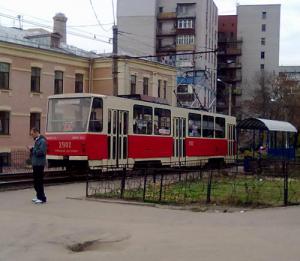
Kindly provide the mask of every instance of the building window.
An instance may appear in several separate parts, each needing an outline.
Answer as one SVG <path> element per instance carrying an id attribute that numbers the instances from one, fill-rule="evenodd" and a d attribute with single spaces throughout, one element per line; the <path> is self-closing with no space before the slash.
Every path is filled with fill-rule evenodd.
<path id="1" fill-rule="evenodd" d="M 165 100 L 166 99 L 167 87 L 167 81 L 164 81 L 164 91 L 163 89 L 164 94 L 163 96 Z"/>
<path id="2" fill-rule="evenodd" d="M 177 7 L 177 15 L 187 15 L 188 11 L 188 9 L 187 5 L 182 4 L 178 4 Z"/>
<path id="3" fill-rule="evenodd" d="M 1 171 L 1 166 L 4 167 L 10 167 L 11 165 L 11 153 L 6 153 L 7 152 L 3 153 L 0 153 L 0 173 Z"/>
<path id="4" fill-rule="evenodd" d="M 158 97 L 161 97 L 161 80 L 158 80 Z"/>
<path id="5" fill-rule="evenodd" d="M 179 19 L 177 23 L 177 28 L 180 29 L 192 29 L 193 27 L 193 19 Z"/>
<path id="6" fill-rule="evenodd" d="M 41 114 L 39 113 L 30 113 L 30 130 L 35 127 L 36 128 L 40 131 L 41 121 Z"/>
<path id="7" fill-rule="evenodd" d="M 164 8 L 163 7 L 159 7 L 159 13 L 163 13 Z"/>
<path id="8" fill-rule="evenodd" d="M 154 134 L 157 135 L 170 135 L 171 133 L 171 111 L 166 109 L 163 109 L 155 108 L 154 113 Z"/>
<path id="9" fill-rule="evenodd" d="M 262 19 L 266 19 L 267 17 L 267 12 L 263 11 L 265 12 L 262 12 Z"/>
<path id="10" fill-rule="evenodd" d="M 195 42 L 195 36 L 193 35 L 181 35 L 177 36 L 177 44 L 180 45 L 193 45 Z"/>
<path id="11" fill-rule="evenodd" d="M 263 64 L 261 64 L 260 67 L 261 70 L 264 70 L 265 69 L 265 65 Z"/>
<path id="12" fill-rule="evenodd" d="M 266 30 L 266 24 L 262 24 L 261 30 L 263 31 L 261 32 L 265 32 Z"/>
<path id="13" fill-rule="evenodd" d="M 261 38 L 261 45 L 265 46 L 266 42 L 266 38 Z"/>
<path id="14" fill-rule="evenodd" d="M 136 82 L 137 78 L 136 75 L 131 75 L 131 85 L 130 94 L 136 94 Z"/>
<path id="15" fill-rule="evenodd" d="M 133 130 L 135 134 L 146 134 L 151 135 L 152 133 L 152 116 L 153 112 L 152 111 L 152 107 L 138 105 L 134 105 L 133 112 L 134 110 L 133 117 Z"/>
<path id="16" fill-rule="evenodd" d="M 261 52 L 261 59 L 265 59 L 265 52 Z"/>
<path id="17" fill-rule="evenodd" d="M 39 93 L 40 91 L 40 81 L 41 73 L 41 69 L 36 67 L 32 67 L 31 70 L 31 92 L 34 92 Z"/>
<path id="18" fill-rule="evenodd" d="M 148 88 L 149 82 L 149 78 L 145 77 L 143 79 L 143 95 L 148 95 Z"/>
<path id="19" fill-rule="evenodd" d="M 54 94 L 62 94 L 63 92 L 63 72 L 61 71 L 55 71 L 55 75 L 54 90 Z"/>
<path id="20" fill-rule="evenodd" d="M 6 111 L 0 111 L 0 135 L 9 135 L 10 116 L 10 112 Z"/>
<path id="21" fill-rule="evenodd" d="M 83 81 L 84 75 L 82 74 L 77 73 L 76 75 L 75 73 L 75 93 L 83 93 Z"/>
<path id="22" fill-rule="evenodd" d="M 9 89 L 9 78 L 10 64 L 6 63 L 0 63 L 0 89 Z"/>

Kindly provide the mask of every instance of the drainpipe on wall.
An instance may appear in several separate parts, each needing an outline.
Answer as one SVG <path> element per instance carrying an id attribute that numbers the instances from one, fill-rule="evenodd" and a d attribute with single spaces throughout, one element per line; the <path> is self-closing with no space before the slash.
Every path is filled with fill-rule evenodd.
<path id="1" fill-rule="evenodd" d="M 93 69 L 94 59 L 92 58 L 90 59 L 89 60 L 89 80 L 88 89 L 88 93 L 91 93 L 93 88 Z"/>

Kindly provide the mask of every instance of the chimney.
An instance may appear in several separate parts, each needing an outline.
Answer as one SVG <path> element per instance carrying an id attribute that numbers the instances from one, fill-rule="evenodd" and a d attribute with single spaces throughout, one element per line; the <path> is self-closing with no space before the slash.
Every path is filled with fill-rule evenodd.
<path id="1" fill-rule="evenodd" d="M 65 45 L 67 41 L 66 36 L 66 27 L 67 17 L 62 13 L 57 13 L 53 18 L 54 22 L 53 29 L 53 33 L 58 33 L 61 37 L 61 43 L 65 43 Z"/>

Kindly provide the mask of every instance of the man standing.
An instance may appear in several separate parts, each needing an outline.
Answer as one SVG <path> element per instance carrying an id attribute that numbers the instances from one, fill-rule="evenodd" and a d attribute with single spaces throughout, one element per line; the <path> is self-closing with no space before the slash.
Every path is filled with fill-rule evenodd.
<path id="1" fill-rule="evenodd" d="M 33 170 L 34 186 L 36 193 L 36 198 L 33 198 L 32 201 L 37 204 L 45 203 L 47 200 L 44 191 L 44 168 L 46 164 L 46 159 L 47 143 L 45 137 L 41 136 L 38 129 L 34 127 L 34 128 L 31 129 L 30 133 L 34 140 L 34 145 L 32 149 L 31 148 L 32 164 Z"/>

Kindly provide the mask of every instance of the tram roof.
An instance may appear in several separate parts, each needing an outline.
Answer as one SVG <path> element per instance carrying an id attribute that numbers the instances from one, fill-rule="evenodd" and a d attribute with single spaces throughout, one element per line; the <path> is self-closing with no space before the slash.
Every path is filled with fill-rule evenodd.
<path id="1" fill-rule="evenodd" d="M 256 118 L 249 118 L 241 121 L 237 124 L 237 128 L 242 129 L 261 130 L 277 131 L 284 132 L 291 132 L 296 133 L 297 131 L 296 127 L 294 126 L 290 123 L 289 122 L 272 120 Z"/>
<path id="2" fill-rule="evenodd" d="M 94 97 L 100 97 L 104 98 L 106 97 L 117 98 L 126 99 L 132 101 L 137 101 L 147 103 L 154 103 L 158 105 L 163 106 L 171 107 L 173 106 L 169 104 L 165 104 L 165 99 L 156 99 L 156 102 L 151 100 L 151 97 L 148 98 L 148 100 L 142 99 L 138 99 L 139 95 L 133 96 L 133 98 L 126 97 L 126 95 L 122 96 L 109 96 L 100 94 L 88 93 L 66 93 L 64 94 L 58 94 L 49 96 L 48 99 L 52 99 L 73 98 L 82 98 L 87 97 L 85 98 Z M 200 110 L 195 108 L 177 107 L 175 105 L 174 109 L 183 109 L 188 110 L 191 112 L 199 112 L 203 113 L 207 115 L 213 115 L 218 117 L 235 118 L 234 116 L 225 115 L 216 113 L 212 113 L 204 110 Z M 146 97 L 148 96 L 143 96 Z"/>

